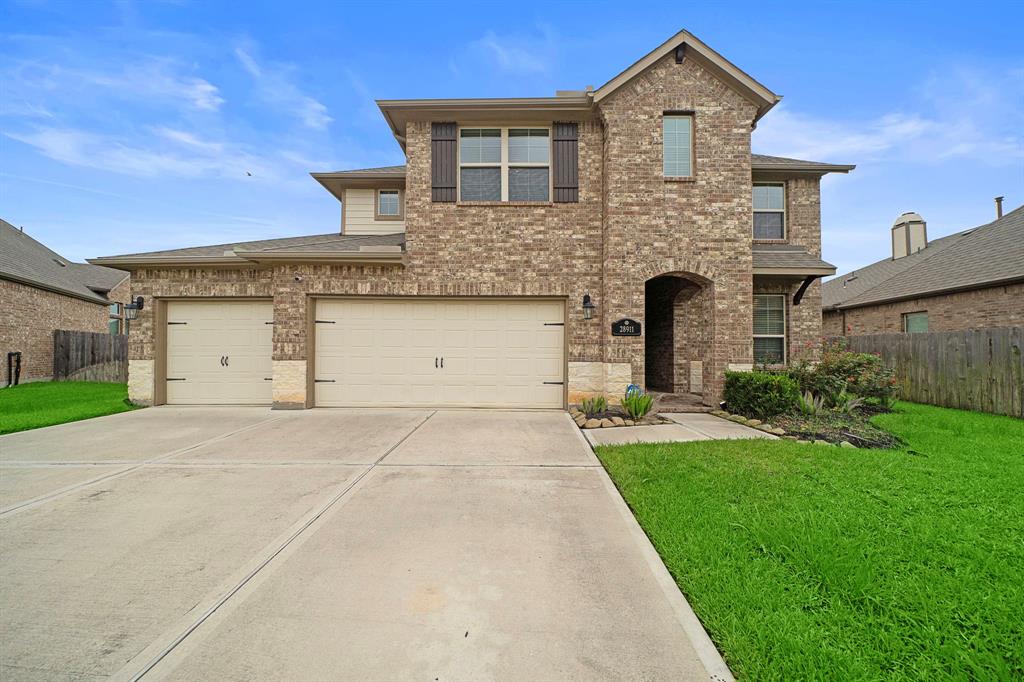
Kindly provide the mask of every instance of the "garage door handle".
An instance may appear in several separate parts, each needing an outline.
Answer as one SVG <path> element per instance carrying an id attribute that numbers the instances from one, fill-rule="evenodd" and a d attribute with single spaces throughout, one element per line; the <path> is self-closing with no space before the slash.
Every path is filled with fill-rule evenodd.
<path id="1" fill-rule="evenodd" d="M 335 383 L 336 380 L 315 379 L 313 383 Z"/>
<path id="2" fill-rule="evenodd" d="M 184 381 L 187 379 L 185 378 L 166 378 L 166 381 Z"/>
<path id="3" fill-rule="evenodd" d="M 544 381 L 543 384 L 548 385 L 564 385 L 564 381 Z"/>
<path id="4" fill-rule="evenodd" d="M 438 361 L 439 363 L 439 361 L 438 357 L 435 357 L 435 368 L 437 369 L 439 366 Z"/>
<path id="5" fill-rule="evenodd" d="M 444 360 L 443 355 L 440 359 L 440 368 L 444 368 Z"/>

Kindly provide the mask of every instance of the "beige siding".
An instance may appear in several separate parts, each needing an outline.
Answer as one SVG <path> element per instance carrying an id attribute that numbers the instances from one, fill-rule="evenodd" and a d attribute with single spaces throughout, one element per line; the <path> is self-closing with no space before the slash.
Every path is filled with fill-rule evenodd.
<path id="1" fill-rule="evenodd" d="M 404 220 L 375 220 L 374 204 L 376 197 L 376 189 L 345 189 L 345 205 L 343 211 L 343 218 L 342 233 L 355 235 L 364 234 L 387 234 L 405 231 Z"/>

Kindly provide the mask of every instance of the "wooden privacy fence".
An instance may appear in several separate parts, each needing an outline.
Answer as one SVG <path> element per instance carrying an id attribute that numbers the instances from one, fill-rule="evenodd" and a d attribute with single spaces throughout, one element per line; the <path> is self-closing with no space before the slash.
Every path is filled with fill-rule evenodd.
<path id="1" fill-rule="evenodd" d="M 127 347 L 128 340 L 126 335 L 65 330 L 53 330 L 53 381 L 93 381 L 126 383 L 128 378 Z"/>
<path id="2" fill-rule="evenodd" d="M 1020 417 L 1024 417 L 1024 327 L 1006 327 L 958 331 L 856 336 L 844 337 L 853 351 L 879 353 L 887 366 L 894 368 L 901 386 L 901 398 L 911 401 Z"/>

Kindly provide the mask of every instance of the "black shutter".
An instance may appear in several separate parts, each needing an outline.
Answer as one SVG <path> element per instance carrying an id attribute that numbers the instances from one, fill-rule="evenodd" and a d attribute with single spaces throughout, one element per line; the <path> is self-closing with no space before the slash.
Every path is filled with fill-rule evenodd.
<path id="1" fill-rule="evenodd" d="M 456 202 L 456 147 L 457 141 L 456 137 L 457 127 L 455 123 L 432 123 L 431 153 L 432 202 Z"/>
<path id="2" fill-rule="evenodd" d="M 578 202 L 578 124 L 574 122 L 555 122 L 553 126 L 553 177 L 554 201 L 563 203 L 568 202 Z"/>

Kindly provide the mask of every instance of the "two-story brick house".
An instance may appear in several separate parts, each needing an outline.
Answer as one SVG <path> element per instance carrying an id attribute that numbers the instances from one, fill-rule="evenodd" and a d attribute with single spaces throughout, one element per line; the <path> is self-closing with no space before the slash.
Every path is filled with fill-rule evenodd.
<path id="1" fill-rule="evenodd" d="M 133 294 L 145 298 L 131 337 L 130 394 L 146 403 L 271 403 L 276 407 L 429 405 L 557 408 L 588 394 L 620 395 L 629 382 L 668 392 L 693 393 L 709 405 L 721 395 L 724 371 L 762 361 L 782 361 L 821 333 L 820 277 L 835 270 L 820 259 L 819 180 L 825 173 L 850 171 L 843 166 L 751 154 L 751 131 L 780 98 L 684 30 L 603 86 L 541 98 L 378 101 L 407 161 L 406 166 L 312 174 L 342 204 L 342 230 L 331 234 L 109 257 L 92 261 L 132 271 Z"/>

